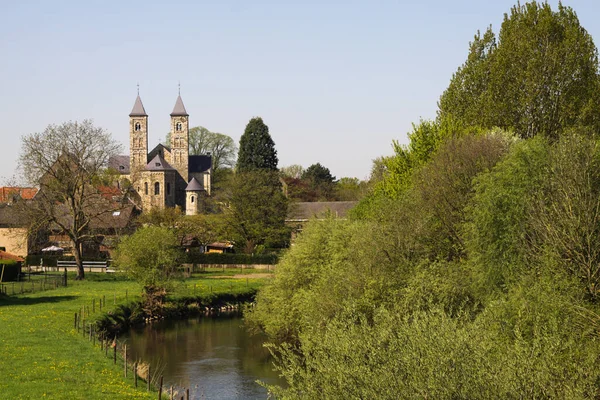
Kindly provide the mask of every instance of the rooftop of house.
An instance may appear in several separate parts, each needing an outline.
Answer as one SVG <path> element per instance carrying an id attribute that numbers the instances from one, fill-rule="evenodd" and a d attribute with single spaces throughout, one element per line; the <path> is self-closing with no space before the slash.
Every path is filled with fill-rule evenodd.
<path id="1" fill-rule="evenodd" d="M 337 202 L 302 202 L 292 203 L 287 216 L 286 221 L 291 222 L 299 222 L 306 221 L 312 218 L 325 218 L 329 213 L 338 218 L 346 218 L 348 211 L 359 203 L 355 201 L 339 201 Z"/>
<path id="2" fill-rule="evenodd" d="M 126 155 L 118 155 L 110 157 L 108 164 L 109 168 L 111 168 L 123 175 L 126 175 L 130 173 L 130 156 Z"/>
<path id="3" fill-rule="evenodd" d="M 24 221 L 20 217 L 15 205 L 10 204 L 0 204 L 0 228 L 11 228 L 22 227 L 25 225 Z"/>
<path id="4" fill-rule="evenodd" d="M 1 250 L 0 251 L 0 259 L 11 260 L 19 262 L 24 262 L 24 259 L 21 257 L 5 251 Z"/>
<path id="5" fill-rule="evenodd" d="M 145 169 L 149 171 L 161 171 L 174 170 L 174 169 L 165 159 L 160 153 L 155 155 L 151 161 L 146 165 Z"/>
<path id="6" fill-rule="evenodd" d="M 19 199 L 23 199 L 28 200 L 32 199 L 38 191 L 38 189 L 33 187 L 0 187 L 0 203 L 4 203 L 13 202 Z"/>

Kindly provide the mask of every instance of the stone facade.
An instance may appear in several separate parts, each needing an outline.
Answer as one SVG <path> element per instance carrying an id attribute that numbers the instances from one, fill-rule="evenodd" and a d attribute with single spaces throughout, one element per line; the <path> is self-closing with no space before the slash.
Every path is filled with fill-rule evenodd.
<path id="1" fill-rule="evenodd" d="M 170 156 L 171 160 L 170 163 L 178 172 L 180 176 L 184 178 L 187 183 L 189 179 L 188 174 L 189 144 L 189 116 L 171 116 L 171 149 Z"/>
<path id="2" fill-rule="evenodd" d="M 177 172 L 174 170 L 169 171 L 144 171 L 140 177 L 140 192 L 138 192 L 142 201 L 142 209 L 147 210 L 155 208 L 175 207 L 175 177 Z"/>
<path id="3" fill-rule="evenodd" d="M 130 146 L 130 170 L 132 175 L 138 173 L 144 169 L 147 163 L 148 147 L 148 116 L 132 116 L 130 119 L 130 128 L 129 132 L 130 140 L 129 144 Z"/>
<path id="4" fill-rule="evenodd" d="M 203 213 L 204 200 L 204 196 L 201 192 L 191 191 L 186 191 L 186 215 L 195 215 Z"/>
<path id="5" fill-rule="evenodd" d="M 128 179 L 139 197 L 139 206 L 144 210 L 178 206 L 186 210 L 186 214 L 192 215 L 202 211 L 204 201 L 200 198 L 210 194 L 211 178 L 211 155 L 189 155 L 189 116 L 179 95 L 174 108 L 170 115 L 171 123 L 171 137 L 170 148 L 160 144 L 149 152 L 148 141 L 148 117 L 138 94 L 130 115 L 129 128 L 129 138 L 130 152 L 129 156 L 115 156 L 109 163 L 111 167 L 119 171 L 122 179 Z M 193 178 L 197 178 L 194 184 L 195 193 L 193 203 L 186 193 L 186 189 Z"/>

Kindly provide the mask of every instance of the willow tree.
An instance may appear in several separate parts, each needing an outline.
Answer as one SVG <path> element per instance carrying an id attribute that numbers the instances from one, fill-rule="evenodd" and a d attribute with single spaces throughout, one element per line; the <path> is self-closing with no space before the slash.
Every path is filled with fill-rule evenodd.
<path id="1" fill-rule="evenodd" d="M 121 208 L 121 204 L 104 196 L 100 187 L 106 184 L 106 166 L 110 157 L 117 154 L 121 146 L 112 139 L 111 135 L 102 128 L 94 126 L 91 120 L 85 120 L 81 122 L 68 122 L 58 125 L 49 125 L 43 132 L 28 134 L 22 138 L 22 146 L 19 161 L 25 178 L 33 185 L 39 185 L 39 191 L 34 200 L 20 207 L 32 235 L 42 230 L 54 230 L 66 235 L 70 240 L 78 271 L 77 279 L 83 279 L 82 247 L 83 243 L 96 237 L 93 230 L 94 221 L 98 221 Z"/>

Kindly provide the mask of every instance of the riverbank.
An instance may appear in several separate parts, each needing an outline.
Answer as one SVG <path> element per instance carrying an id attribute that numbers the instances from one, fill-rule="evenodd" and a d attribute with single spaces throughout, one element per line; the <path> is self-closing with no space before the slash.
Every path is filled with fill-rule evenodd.
<path id="1" fill-rule="evenodd" d="M 140 287 L 136 282 L 121 280 L 117 277 L 106 276 L 107 281 L 94 281 L 90 275 L 86 281 L 70 281 L 68 287 L 28 295 L 11 297 L 0 297 L 0 391 L 2 397 L 15 399 L 50 398 L 58 399 L 73 398 L 100 399 L 133 399 L 155 398 L 155 394 L 146 392 L 142 387 L 134 388 L 132 375 L 125 379 L 121 365 L 113 365 L 112 359 L 100 350 L 99 344 L 94 345 L 74 327 L 74 314 L 86 306 L 87 319 L 91 320 L 106 311 L 139 299 Z M 253 288 L 261 286 L 265 280 L 257 279 L 210 278 L 208 274 L 190 278 L 176 286 L 175 298 L 186 298 L 195 292 L 197 296 L 225 293 L 239 287 Z M 104 300 L 104 308 L 100 311 L 100 299 Z"/>

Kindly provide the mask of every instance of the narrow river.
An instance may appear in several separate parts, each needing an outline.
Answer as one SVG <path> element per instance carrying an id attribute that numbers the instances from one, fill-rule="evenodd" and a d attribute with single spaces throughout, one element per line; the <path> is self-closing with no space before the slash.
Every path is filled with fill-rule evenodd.
<path id="1" fill-rule="evenodd" d="M 131 330 L 126 337 L 129 352 L 132 359 L 151 363 L 153 368 L 161 368 L 165 387 L 189 388 L 191 399 L 267 399 L 267 390 L 255 382 L 259 380 L 268 383 L 281 383 L 277 373 L 273 371 L 270 354 L 263 346 L 264 337 L 249 334 L 244 327 L 240 313 L 221 313 L 220 315 L 179 321 L 166 321 Z"/>

